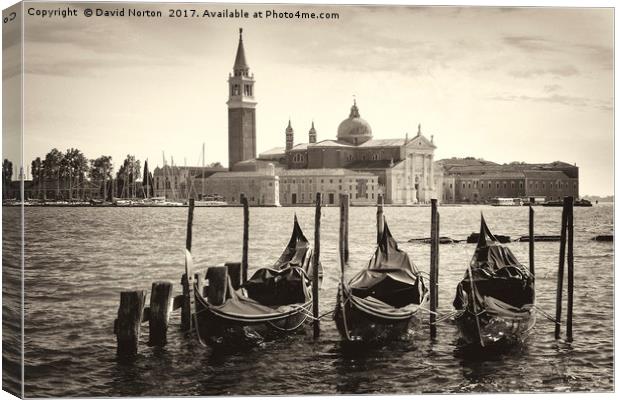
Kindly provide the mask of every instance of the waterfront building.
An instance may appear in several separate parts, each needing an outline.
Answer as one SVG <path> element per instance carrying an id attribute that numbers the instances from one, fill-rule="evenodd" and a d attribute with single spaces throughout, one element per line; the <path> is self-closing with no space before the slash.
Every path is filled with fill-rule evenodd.
<path id="1" fill-rule="evenodd" d="M 440 198 L 443 203 L 489 203 L 492 198 L 523 198 L 527 199 L 531 197 L 543 198 L 547 201 L 552 200 L 559 200 L 566 196 L 573 196 L 576 200 L 579 196 L 579 168 L 575 165 L 559 161 L 548 163 L 532 164 L 515 162 L 501 165 L 493 162 L 471 158 L 451 158 L 437 161 L 437 168 L 442 171 L 440 187 Z"/>
<path id="2" fill-rule="evenodd" d="M 208 194 L 214 194 L 218 193 L 210 190 L 207 184 L 207 179 L 214 174 L 227 171 L 227 169 L 220 167 L 183 167 L 166 165 L 163 167 L 156 167 L 153 172 L 153 192 L 156 197 L 165 197 L 171 200 L 186 200 L 190 197 L 200 200 L 207 197 Z"/>
<path id="3" fill-rule="evenodd" d="M 217 172 L 206 179 L 206 185 L 208 193 L 220 195 L 221 199 L 229 204 L 239 204 L 241 201 L 241 196 L 245 194 L 249 205 L 258 206 L 280 206 L 280 179 L 275 173 L 275 167 L 267 164 L 266 168 L 254 171 L 245 171 Z"/>
<path id="4" fill-rule="evenodd" d="M 339 194 L 349 194 L 351 205 L 369 205 L 376 204 L 376 200 L 380 190 L 377 176 L 373 173 L 353 171 L 341 168 L 321 168 L 319 169 L 297 169 L 283 170 L 280 175 L 280 200 L 282 205 L 308 205 L 315 204 L 317 191 L 322 193 L 322 204 L 331 205 L 338 204 Z"/>

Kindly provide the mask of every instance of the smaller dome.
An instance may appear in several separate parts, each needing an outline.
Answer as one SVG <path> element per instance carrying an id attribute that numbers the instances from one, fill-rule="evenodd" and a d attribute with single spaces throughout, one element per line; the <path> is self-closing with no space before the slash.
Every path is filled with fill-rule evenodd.
<path id="1" fill-rule="evenodd" d="M 361 118 L 355 100 L 349 116 L 349 117 L 341 122 L 338 128 L 337 135 L 338 140 L 343 140 L 355 144 L 361 144 L 372 138 L 372 130 L 368 122 Z"/>

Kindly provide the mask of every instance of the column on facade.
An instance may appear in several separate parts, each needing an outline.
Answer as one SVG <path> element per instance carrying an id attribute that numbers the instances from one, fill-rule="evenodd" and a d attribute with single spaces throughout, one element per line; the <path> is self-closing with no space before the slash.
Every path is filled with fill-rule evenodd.
<path id="1" fill-rule="evenodd" d="M 415 187 L 416 181 L 416 171 L 415 167 L 416 163 L 415 153 L 411 152 L 413 153 L 410 153 L 411 159 L 411 185 L 412 186 L 408 187 L 408 190 L 411 194 L 411 200 L 413 203 L 417 203 L 418 199 L 417 198 L 417 192 Z"/>
<path id="2" fill-rule="evenodd" d="M 431 189 L 436 190 L 435 185 L 434 166 L 434 159 L 433 154 L 430 154 L 429 156 L 430 168 L 430 183 Z"/>

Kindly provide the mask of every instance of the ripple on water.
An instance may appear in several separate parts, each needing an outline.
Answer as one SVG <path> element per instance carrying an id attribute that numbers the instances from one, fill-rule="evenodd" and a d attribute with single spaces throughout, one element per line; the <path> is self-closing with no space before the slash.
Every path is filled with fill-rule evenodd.
<path id="1" fill-rule="evenodd" d="M 613 245 L 591 241 L 591 236 L 613 232 L 612 206 L 575 209 L 575 341 L 571 344 L 553 340 L 553 323 L 540 317 L 534 333 L 522 348 L 498 357 L 481 357 L 456 352 L 457 329 L 448 321 L 439 325 L 437 340 L 431 344 L 427 325 L 411 340 L 350 353 L 340 345 L 338 331 L 328 316 L 321 323 L 321 339 L 314 343 L 310 327 L 305 333 L 248 349 L 206 349 L 178 330 L 179 314 L 172 316 L 168 347 L 156 350 L 146 346 L 147 336 L 143 331 L 140 354 L 132 364 L 117 362 L 112 324 L 116 315 L 120 290 L 132 288 L 149 289 L 153 280 L 170 280 L 179 295 L 185 237 L 186 209 L 75 208 L 26 208 L 26 395 L 30 397 L 65 396 L 133 396 L 246 394 L 409 393 L 462 392 L 613 391 Z M 238 208 L 197 209 L 194 218 L 193 253 L 198 266 L 241 259 L 242 212 Z M 314 209 L 309 208 L 251 209 L 250 266 L 263 266 L 273 262 L 289 239 L 293 216 L 296 212 L 307 237 L 313 238 Z M 481 210 L 493 232 L 516 237 L 527 234 L 527 208 L 441 207 L 442 235 L 462 239 L 477 229 Z M 393 233 L 421 271 L 429 271 L 429 245 L 405 242 L 410 238 L 427 237 L 430 220 L 429 208 L 387 208 L 385 213 Z M 320 302 L 322 312 L 334 306 L 340 267 L 337 262 L 338 208 L 323 209 L 321 254 L 325 272 Z M 474 245 L 460 244 L 440 246 L 439 311 L 450 312 L 454 289 L 472 255 Z M 350 211 L 350 270 L 347 277 L 364 267 L 373 250 L 375 209 L 354 207 Z M 554 309 L 558 243 L 536 243 L 537 299 L 539 307 L 552 314 Z M 561 209 L 536 208 L 536 233 L 558 234 Z M 19 266 L 19 259 L 10 255 L 20 247 L 3 222 L 3 264 Z M 528 262 L 528 243 L 510 243 L 511 250 L 524 263 Z M 8 269 L 5 283 L 19 283 L 19 268 Z M 12 209 L 3 210 L 3 221 L 17 218 Z M 17 309 L 3 306 L 3 315 L 12 316 Z"/>

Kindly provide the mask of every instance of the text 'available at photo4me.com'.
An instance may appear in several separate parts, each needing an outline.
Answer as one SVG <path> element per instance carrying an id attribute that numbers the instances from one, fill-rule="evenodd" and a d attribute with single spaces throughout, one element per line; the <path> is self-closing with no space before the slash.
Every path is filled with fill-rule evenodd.
<path id="1" fill-rule="evenodd" d="M 174 18 L 215 20 L 216 19 L 261 19 L 278 20 L 282 19 L 325 20 L 340 19 L 340 12 L 318 11 L 285 10 L 274 8 L 268 8 L 250 11 L 242 8 L 225 8 L 201 7 L 197 4 L 190 5 L 174 4 L 175 8 L 159 9 L 144 7 L 125 7 L 109 8 L 91 7 L 86 3 L 85 7 L 62 7 L 52 8 L 43 4 L 36 6 L 30 6 L 25 9 L 26 14 L 31 17 L 38 17 L 44 19 L 72 18 Z M 4 23 L 9 22 L 10 17 L 6 17 Z"/>

